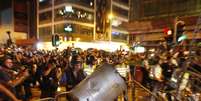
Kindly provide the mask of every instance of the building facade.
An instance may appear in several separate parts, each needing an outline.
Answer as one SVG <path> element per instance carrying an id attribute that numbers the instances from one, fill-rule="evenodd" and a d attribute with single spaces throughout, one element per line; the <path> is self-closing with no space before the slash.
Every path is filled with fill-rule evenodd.
<path id="1" fill-rule="evenodd" d="M 120 39 L 126 40 L 127 35 L 124 34 L 128 32 L 124 30 L 117 30 L 117 27 L 115 32 L 119 32 L 115 34 L 111 34 L 115 30 L 112 26 L 112 31 L 110 31 L 110 21 L 108 21 L 108 15 L 110 12 L 111 8 L 113 8 L 112 10 L 117 14 L 119 14 L 115 12 L 122 12 L 123 9 L 126 13 L 120 16 L 118 15 L 112 19 L 113 24 L 117 19 L 119 20 L 118 25 L 118 26 L 124 21 L 128 22 L 128 15 L 129 11 L 128 2 L 124 4 L 124 0 L 39 0 L 38 3 L 38 19 L 37 23 L 38 27 L 37 31 L 38 33 L 38 39 L 42 40 L 43 41 L 51 41 L 51 38 L 52 34 L 59 34 L 64 41 L 74 40 L 74 41 L 78 39 L 81 41 L 102 40 L 109 40 L 109 36 L 114 37 L 120 37 Z"/>
<path id="2" fill-rule="evenodd" d="M 22 39 L 25 40 L 33 38 L 36 38 L 36 17 L 33 15 L 36 15 L 36 4 L 35 0 L 1 0 L 0 3 L 0 31 L 1 35 L 2 35 L 0 39 L 0 43 L 5 43 L 9 36 L 8 37 L 7 32 L 10 32 L 11 37 L 13 41 L 14 42 L 15 42 Z"/>
<path id="3" fill-rule="evenodd" d="M 94 17 L 94 4 L 92 0 L 88 0 L 84 1 L 80 0 L 39 0 L 38 3 L 38 38 L 43 41 L 51 41 L 51 38 L 52 34 L 59 34 L 62 38 L 64 40 L 73 40 L 77 38 L 79 38 L 83 40 L 92 40 L 93 38 Z"/>
<path id="4" fill-rule="evenodd" d="M 178 21 L 184 21 L 185 25 L 185 33 L 188 37 L 188 39 L 192 39 L 193 35 L 193 31 L 195 30 L 197 21 L 199 17 L 201 14 L 201 1 L 199 0 L 130 0 L 132 1 L 131 6 L 131 11 L 132 13 L 130 15 L 131 23 L 125 25 L 129 31 L 130 33 L 130 43 L 132 43 L 138 41 L 159 41 L 164 40 L 164 34 L 163 32 L 164 28 L 169 28 L 173 30 L 174 33 L 175 27 L 174 29 L 175 25 Z M 198 33 L 196 36 L 197 39 L 201 38 L 201 33 Z"/>
<path id="5" fill-rule="evenodd" d="M 126 28 L 126 27 L 123 26 L 124 23 L 128 23 L 130 20 L 129 21 L 130 17 L 129 19 L 130 11 L 130 1 L 128 0 L 112 0 L 111 3 L 112 1 L 112 6 L 111 11 L 114 17 L 112 19 L 112 32 L 111 30 L 112 41 L 119 41 L 123 42 L 128 43 L 128 39 L 129 37 L 128 32 Z"/>

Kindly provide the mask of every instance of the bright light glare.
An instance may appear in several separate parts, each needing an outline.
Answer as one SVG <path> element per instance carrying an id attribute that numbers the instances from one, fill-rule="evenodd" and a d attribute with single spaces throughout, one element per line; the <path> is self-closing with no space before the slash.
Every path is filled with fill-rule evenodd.
<path id="1" fill-rule="evenodd" d="M 72 32 L 72 30 L 73 30 L 71 26 L 70 25 L 64 28 L 64 30 L 68 32 Z"/>
<path id="2" fill-rule="evenodd" d="M 170 30 L 168 30 L 167 34 L 170 35 L 172 34 L 172 31 Z"/>
<path id="3" fill-rule="evenodd" d="M 91 20 L 93 17 L 91 14 L 88 14 L 87 19 Z"/>
<path id="4" fill-rule="evenodd" d="M 154 54 L 149 55 L 152 57 L 153 57 L 156 55 Z"/>
<path id="5" fill-rule="evenodd" d="M 177 79 L 175 78 L 171 78 L 171 82 L 172 81 L 176 83 L 177 81 Z"/>
<path id="6" fill-rule="evenodd" d="M 189 73 L 185 73 L 184 76 L 185 79 L 188 79 L 190 75 Z"/>
<path id="7" fill-rule="evenodd" d="M 90 2 L 90 6 L 93 6 L 93 2 Z"/>
<path id="8" fill-rule="evenodd" d="M 154 47 L 153 49 L 149 49 L 150 52 L 154 52 L 155 51 Z"/>
<path id="9" fill-rule="evenodd" d="M 43 44 L 39 42 L 36 44 L 37 49 L 43 49 Z"/>
<path id="10" fill-rule="evenodd" d="M 112 26 L 118 27 L 122 22 L 123 21 L 117 20 L 113 20 L 112 22 Z"/>
<path id="11" fill-rule="evenodd" d="M 63 42 L 58 46 L 59 50 L 62 50 L 67 48 L 65 47 L 71 46 L 72 43 L 74 43 L 74 47 L 84 49 L 82 50 L 87 50 L 89 48 L 94 48 L 103 50 L 113 52 L 120 49 L 120 48 L 121 45 L 122 48 L 121 49 L 124 49 L 125 51 L 129 51 L 129 47 L 124 43 L 116 42 L 107 42 L 103 41 L 93 42 L 83 42 L 77 41 L 79 42 L 73 41 L 69 41 L 67 42 Z M 51 42 L 43 42 L 41 45 L 40 42 L 37 46 L 37 49 L 51 50 L 55 48 L 53 47 L 52 46 Z"/>
<path id="12" fill-rule="evenodd" d="M 61 15 L 65 15 L 64 14 L 62 10 L 59 10 L 59 12 Z"/>
<path id="13" fill-rule="evenodd" d="M 18 48 L 19 51 L 21 51 L 21 48 Z"/>
<path id="14" fill-rule="evenodd" d="M 117 32 L 112 32 L 112 35 L 119 35 L 121 33 Z"/>
<path id="15" fill-rule="evenodd" d="M 61 87 L 58 87 L 57 90 L 59 93 L 61 91 Z"/>
<path id="16" fill-rule="evenodd" d="M 134 52 L 137 53 L 144 53 L 146 51 L 144 47 L 140 46 L 136 46 L 134 49 Z"/>
<path id="17" fill-rule="evenodd" d="M 155 68 L 155 72 L 154 70 L 155 74 L 154 72 L 156 78 L 159 79 L 160 79 L 162 74 L 161 75 L 162 71 L 162 70 L 160 66 L 156 66 Z"/>
<path id="18" fill-rule="evenodd" d="M 178 42 L 182 41 L 188 38 L 187 37 L 186 35 L 182 35 L 182 36 L 178 38 Z"/>
<path id="19" fill-rule="evenodd" d="M 184 75 L 182 81 L 180 85 L 180 88 L 178 89 L 182 90 L 186 88 L 189 78 L 190 74 L 188 73 L 184 73 Z"/>
<path id="20" fill-rule="evenodd" d="M 116 67 L 117 71 L 121 76 L 126 77 L 127 75 L 128 70 L 129 72 L 128 68 L 123 67 L 122 69 L 122 67 L 117 65 Z"/>
<path id="21" fill-rule="evenodd" d="M 109 14 L 108 18 L 111 20 L 111 18 L 112 20 L 114 16 L 112 15 L 114 14 Z"/>
<path id="22" fill-rule="evenodd" d="M 67 41 L 67 37 L 65 35 L 64 40 L 65 41 Z"/>
<path id="23" fill-rule="evenodd" d="M 39 2 L 44 2 L 46 0 L 39 0 Z"/>
<path id="24" fill-rule="evenodd" d="M 80 41 L 80 38 L 76 38 L 76 42 Z"/>
<path id="25" fill-rule="evenodd" d="M 74 12 L 72 6 L 65 6 L 65 12 Z"/>

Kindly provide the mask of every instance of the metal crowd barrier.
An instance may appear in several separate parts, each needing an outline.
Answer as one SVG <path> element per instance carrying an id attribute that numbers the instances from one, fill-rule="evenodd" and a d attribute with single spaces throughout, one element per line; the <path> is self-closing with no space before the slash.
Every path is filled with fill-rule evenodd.
<path id="1" fill-rule="evenodd" d="M 94 99 L 96 99 L 96 101 L 100 101 L 102 100 L 101 97 L 104 98 L 104 101 L 110 101 L 105 99 L 109 98 L 111 93 L 109 95 L 110 90 L 113 89 L 114 89 L 115 93 L 115 97 L 120 96 L 121 96 L 121 98 L 126 95 L 122 95 L 119 93 L 117 94 L 116 92 L 121 89 L 124 90 L 121 88 L 117 88 L 121 86 L 125 87 L 124 83 L 123 85 L 120 84 L 119 86 L 116 85 L 114 88 L 113 82 L 113 81 L 117 83 L 118 84 L 120 82 L 116 82 L 113 76 L 115 77 L 116 73 L 111 67 L 106 66 L 104 70 L 102 71 L 95 72 L 92 76 L 90 76 L 75 88 L 72 91 L 68 92 L 62 92 L 55 96 L 55 98 L 44 98 L 37 101 L 68 101 L 66 96 L 70 96 L 77 97 L 77 101 L 83 101 L 83 97 L 93 98 L 91 97 L 93 96 L 94 98 L 94 94 L 97 94 L 96 97 L 97 98 L 85 100 L 88 101 L 94 101 Z M 155 93 L 151 91 L 147 88 L 141 84 L 137 81 L 135 80 L 131 80 L 133 81 L 127 81 L 127 86 L 131 86 L 131 90 L 133 94 L 129 97 L 132 97 L 132 101 L 135 101 L 137 97 L 135 93 L 137 91 L 136 87 L 142 88 L 143 90 L 149 94 L 149 97 L 153 97 L 158 101 L 163 101 L 161 97 L 160 97 Z M 186 71 L 188 72 L 192 75 L 196 76 L 197 78 L 201 78 L 201 74 L 190 71 Z M 102 91 L 102 93 L 96 92 L 94 91 L 101 90 L 97 88 L 99 88 L 104 89 Z M 107 77 L 107 76 L 111 79 L 106 82 L 105 81 Z M 112 72 L 115 74 L 113 75 L 114 76 L 108 75 Z M 97 87 L 95 87 L 96 84 L 101 84 Z M 126 101 L 122 99 L 120 100 L 117 101 Z M 107 95 L 108 93 L 108 96 L 104 96 Z M 128 94 L 128 92 L 125 93 Z M 105 93 L 105 95 L 102 94 Z M 199 88 L 201 87 L 196 87 Z M 111 86 L 112 84 L 113 86 Z M 75 101 L 74 99 L 73 101 Z"/>
<path id="2" fill-rule="evenodd" d="M 69 92 L 63 92 L 59 93 L 59 94 L 55 96 L 55 100 L 58 101 L 68 101 L 67 96 L 68 93 L 69 95 Z"/>
<path id="3" fill-rule="evenodd" d="M 49 97 L 47 98 L 43 98 L 35 101 L 56 101 L 55 98 Z"/>
<path id="4" fill-rule="evenodd" d="M 131 84 L 132 89 L 131 87 L 132 91 L 132 93 L 135 93 L 133 94 L 132 95 L 132 101 L 135 101 L 136 100 L 136 96 L 135 92 L 136 90 L 136 86 L 140 87 L 141 88 L 149 94 L 151 95 L 150 98 L 152 96 L 153 97 L 158 101 L 164 101 L 162 99 L 153 92 L 151 91 L 147 88 L 141 84 L 137 81 L 135 80 L 131 80 L 133 81 L 129 81 L 126 83 Z"/>
<path id="5" fill-rule="evenodd" d="M 120 75 L 114 67 L 113 65 L 109 64 L 103 64 L 102 66 L 98 67 L 97 68 L 90 76 L 88 76 L 82 81 L 73 89 L 67 94 L 73 101 L 112 101 L 118 97 L 119 95 L 123 94 L 123 92 L 127 90 L 127 86 L 125 81 Z"/>
<path id="6" fill-rule="evenodd" d="M 118 98 L 118 96 L 124 94 L 122 93 L 127 92 L 127 86 L 125 81 L 120 75 L 114 67 L 113 65 L 109 64 L 104 64 L 99 67 L 89 76 L 88 76 L 83 80 L 74 88 L 70 91 L 68 92 L 64 92 L 59 94 L 54 98 L 49 98 L 38 100 L 41 101 L 55 101 L 53 100 L 60 101 L 66 101 L 67 99 L 71 101 L 112 101 Z M 67 97 L 69 98 L 66 98 Z"/>

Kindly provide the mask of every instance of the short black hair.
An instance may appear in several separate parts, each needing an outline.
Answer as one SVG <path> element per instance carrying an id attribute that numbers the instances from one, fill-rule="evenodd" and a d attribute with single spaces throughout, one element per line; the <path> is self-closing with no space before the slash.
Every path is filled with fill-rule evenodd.
<path id="1" fill-rule="evenodd" d="M 14 60 L 13 59 L 13 57 L 6 55 L 3 57 L 3 62 L 4 62 L 8 59 Z"/>
<path id="2" fill-rule="evenodd" d="M 72 66 L 74 64 L 82 63 L 82 58 L 78 55 L 73 55 L 72 60 L 71 58 L 71 62 Z"/>
<path id="3" fill-rule="evenodd" d="M 89 55 L 86 60 L 86 64 L 89 65 L 87 64 L 91 64 L 95 61 L 96 61 L 95 57 L 93 55 Z"/>
<path id="4" fill-rule="evenodd" d="M 6 55 L 0 58 L 0 65 L 3 66 L 5 61 L 8 59 L 14 60 L 13 59 L 13 58 L 7 55 Z"/>

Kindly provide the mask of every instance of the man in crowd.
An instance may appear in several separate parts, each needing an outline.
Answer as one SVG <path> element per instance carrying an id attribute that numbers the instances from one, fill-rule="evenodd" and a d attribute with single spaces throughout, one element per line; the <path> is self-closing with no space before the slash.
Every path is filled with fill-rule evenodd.
<path id="1" fill-rule="evenodd" d="M 66 77 L 67 79 L 66 84 L 67 82 L 66 86 L 66 90 L 68 91 L 72 89 L 73 88 L 78 84 L 85 78 L 87 74 L 83 71 L 82 60 L 80 56 L 79 55 L 75 55 L 74 57 L 73 55 L 71 62 L 71 66 L 67 68 L 68 69 L 64 72 L 66 72 Z"/>
<path id="2" fill-rule="evenodd" d="M 0 68 L 0 79 L 2 83 L 7 85 L 14 94 L 16 94 L 15 87 L 23 82 L 29 75 L 28 70 L 26 69 L 24 70 L 20 73 L 15 72 L 13 69 L 14 69 L 13 66 L 13 62 L 11 58 L 7 56 L 5 56 L 3 60 L 3 63 L 1 67 Z M 0 98 L 5 95 L 1 94 L 0 93 Z M 6 101 L 10 99 L 6 98 L 3 100 L 7 100 Z"/>
<path id="3" fill-rule="evenodd" d="M 86 55 L 86 64 L 84 66 L 84 71 L 88 74 L 86 75 L 91 75 L 94 71 L 96 68 L 96 63 L 97 61 L 95 56 L 91 54 L 90 53 L 87 57 Z"/>
<path id="4" fill-rule="evenodd" d="M 55 97 L 57 91 L 58 85 L 59 87 L 58 83 L 62 73 L 61 72 L 61 68 L 57 66 L 55 62 L 57 60 L 49 60 L 43 71 L 42 78 L 41 76 L 40 82 L 41 94 L 41 98 L 51 97 Z"/>

